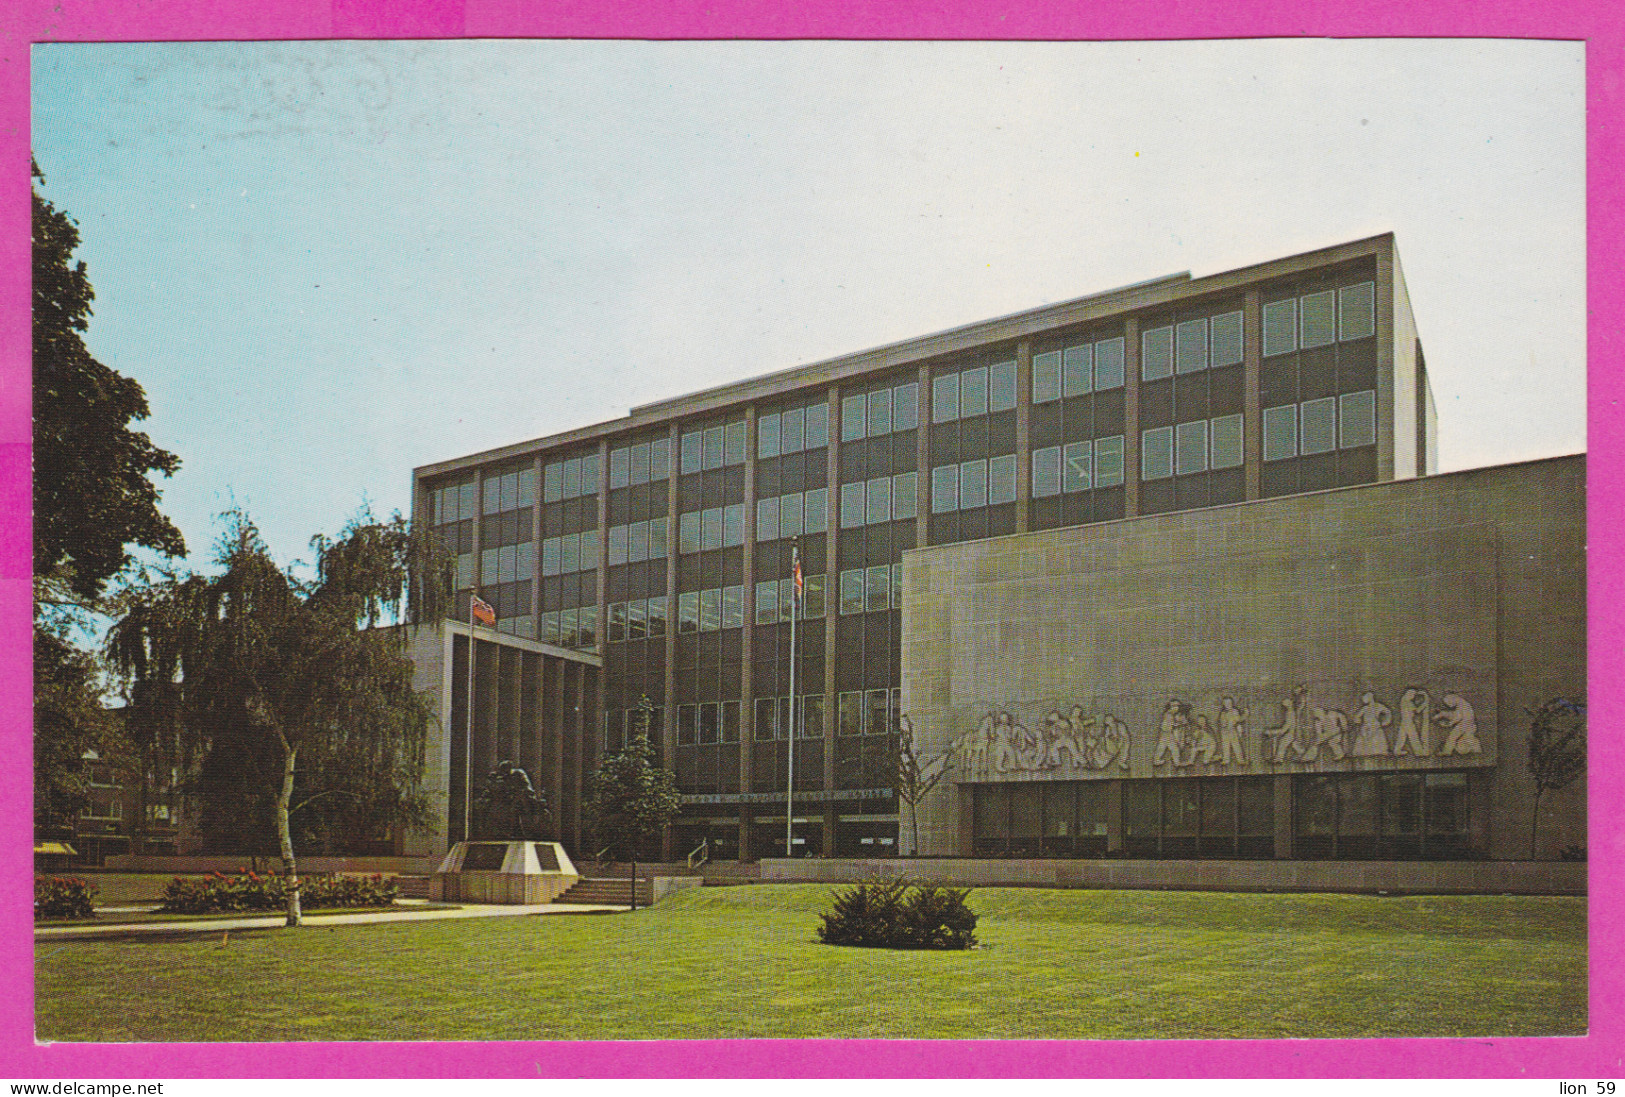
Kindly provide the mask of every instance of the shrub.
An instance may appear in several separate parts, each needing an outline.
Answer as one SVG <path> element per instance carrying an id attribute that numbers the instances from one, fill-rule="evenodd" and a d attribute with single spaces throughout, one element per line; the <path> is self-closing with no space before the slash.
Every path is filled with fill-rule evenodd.
<path id="1" fill-rule="evenodd" d="M 929 885 L 910 887 L 902 879 L 864 882 L 842 892 L 834 892 L 832 912 L 824 914 L 816 935 L 826 944 L 903 949 L 969 949 L 976 944 L 974 929 L 978 917 L 964 902 L 970 891 Z"/>
<path id="2" fill-rule="evenodd" d="M 166 887 L 160 909 L 167 912 L 189 914 L 280 910 L 286 906 L 286 887 L 282 876 L 245 871 L 230 877 L 217 873 L 201 879 L 174 878 Z M 399 887 L 392 881 L 376 874 L 369 876 L 318 876 L 300 877 L 301 905 L 307 908 L 389 907 L 399 895 Z"/>
<path id="3" fill-rule="evenodd" d="M 98 890 L 96 886 L 76 877 L 64 877 L 35 874 L 34 914 L 36 918 L 93 918 L 93 898 Z"/>

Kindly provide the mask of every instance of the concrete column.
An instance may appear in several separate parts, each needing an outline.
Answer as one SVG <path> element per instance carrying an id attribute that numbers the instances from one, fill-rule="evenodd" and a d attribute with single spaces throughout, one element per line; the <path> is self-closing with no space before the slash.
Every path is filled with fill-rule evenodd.
<path id="1" fill-rule="evenodd" d="M 1377 481 L 1389 481 L 1395 478 L 1395 456 L 1394 433 L 1396 412 L 1395 371 L 1396 367 L 1395 296 L 1396 267 L 1391 247 L 1379 247 L 1377 252 L 1375 284 L 1376 302 L 1375 332 L 1377 380 L 1376 399 Z"/>
<path id="2" fill-rule="evenodd" d="M 667 610 L 667 630 L 664 643 L 663 726 L 661 730 L 662 757 L 674 762 L 676 755 L 675 673 L 678 554 L 678 478 L 680 474 L 680 426 L 674 422 L 669 429 L 668 501 L 667 505 L 668 545 L 666 588 Z"/>
<path id="3" fill-rule="evenodd" d="M 916 545 L 922 547 L 929 544 L 930 484 L 929 433 L 932 425 L 931 406 L 931 371 L 929 365 L 921 365 L 918 372 L 919 404 L 917 439 L 917 492 Z"/>
<path id="4" fill-rule="evenodd" d="M 1015 453 L 1017 461 L 1016 472 L 1016 532 L 1026 532 L 1030 529 L 1031 469 L 1030 421 L 1031 405 L 1031 339 L 1023 339 L 1017 343 L 1016 376 L 1016 432 Z"/>
<path id="5" fill-rule="evenodd" d="M 1115 779 L 1108 782 L 1107 796 L 1108 854 L 1121 854 L 1124 844 L 1123 810 L 1124 790 L 1124 780 Z"/>
<path id="6" fill-rule="evenodd" d="M 1261 380 L 1262 335 L 1261 296 L 1257 290 L 1248 290 L 1244 300 L 1244 458 L 1245 498 L 1252 501 L 1261 497 L 1262 441 Z"/>
<path id="7" fill-rule="evenodd" d="M 585 734 L 582 726 L 585 706 L 584 674 L 580 664 L 571 662 L 566 665 L 565 681 L 568 685 L 566 700 L 566 719 L 570 733 L 568 737 L 574 741 L 575 747 L 571 778 L 573 791 L 571 810 L 571 824 L 575 846 L 579 848 L 582 838 L 582 801 L 584 781 L 583 771 L 588 754 L 585 748 Z"/>
<path id="8" fill-rule="evenodd" d="M 606 658 L 608 624 L 607 597 L 608 540 L 609 445 L 607 439 L 600 441 L 598 448 L 598 483 L 596 492 L 598 547 L 596 566 L 596 611 L 595 650 L 601 659 Z M 593 749 L 586 752 L 586 756 L 596 758 L 600 715 L 605 709 L 605 675 L 593 675 L 592 727 L 584 730 L 584 740 L 588 734 Z"/>
<path id="9" fill-rule="evenodd" d="M 1124 329 L 1125 387 L 1124 459 L 1125 517 L 1132 517 L 1139 514 L 1140 456 L 1140 434 L 1138 410 L 1140 385 L 1140 342 L 1137 316 L 1126 318 Z"/>
<path id="10" fill-rule="evenodd" d="M 745 605 L 741 638 L 741 706 L 739 756 L 741 793 L 751 791 L 754 732 L 753 665 L 755 582 L 755 491 L 757 428 L 755 409 L 754 405 L 746 410 L 746 458 L 744 476 L 744 541 L 742 555 L 742 579 Z M 750 855 L 750 818 L 741 804 L 739 826 L 739 859 L 746 860 Z"/>
<path id="11" fill-rule="evenodd" d="M 1279 859 L 1291 859 L 1294 855 L 1294 844 L 1292 776 L 1281 774 L 1273 778 L 1274 806 L 1275 856 Z"/>
<path id="12" fill-rule="evenodd" d="M 537 455 L 531 460 L 535 483 L 531 519 L 531 541 L 532 569 L 530 611 L 534 638 L 540 639 L 539 619 L 541 611 L 540 591 L 542 584 L 542 572 L 540 555 L 541 541 L 542 488 L 544 463 L 541 456 Z"/>
<path id="13" fill-rule="evenodd" d="M 826 527 L 826 608 L 824 638 L 824 694 L 825 734 L 822 785 L 825 790 L 835 789 L 836 683 L 835 671 L 837 655 L 836 635 L 839 612 L 839 575 L 838 571 L 840 410 L 839 386 L 831 385 L 827 398 L 829 429 L 826 471 L 827 493 L 830 511 Z M 831 822 L 825 831 L 826 850 L 833 848 L 836 822 Z"/>

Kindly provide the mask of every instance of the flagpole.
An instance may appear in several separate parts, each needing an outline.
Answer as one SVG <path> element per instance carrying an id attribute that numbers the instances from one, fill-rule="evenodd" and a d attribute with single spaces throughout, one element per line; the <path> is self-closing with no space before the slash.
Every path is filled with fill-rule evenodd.
<path id="1" fill-rule="evenodd" d="M 793 857 L 793 789 L 795 765 L 796 711 L 796 629 L 799 604 L 799 543 L 792 543 L 792 571 L 790 637 L 788 757 L 786 811 L 786 858 Z"/>
<path id="2" fill-rule="evenodd" d="M 471 841 L 470 825 L 471 821 L 471 790 L 473 778 L 472 759 L 474 696 L 474 665 L 476 646 L 475 634 L 474 603 L 477 594 L 471 590 L 469 609 L 469 647 L 467 681 L 467 688 L 465 696 L 466 718 L 465 757 L 465 785 L 464 842 Z"/>

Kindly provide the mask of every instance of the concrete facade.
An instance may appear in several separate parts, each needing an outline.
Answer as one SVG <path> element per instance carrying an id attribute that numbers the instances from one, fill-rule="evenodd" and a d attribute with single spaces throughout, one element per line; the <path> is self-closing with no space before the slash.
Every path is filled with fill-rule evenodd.
<path id="1" fill-rule="evenodd" d="M 1291 858 L 1306 826 L 1300 801 L 1313 775 L 1421 774 L 1466 788 L 1452 808 L 1464 855 L 1510 861 L 1529 857 L 1533 785 L 1526 766 L 1529 711 L 1555 697 L 1586 697 L 1584 457 L 1563 458 L 915 550 L 903 555 L 902 704 L 922 760 L 946 776 L 919 806 L 921 853 L 964 856 L 975 852 L 976 790 L 1039 782 L 1106 782 L 1100 817 L 1107 855 L 1125 855 L 1124 789 L 1149 779 L 1263 780 L 1273 793 L 1274 857 Z M 1537 857 L 1586 844 L 1584 780 L 1544 799 Z"/>

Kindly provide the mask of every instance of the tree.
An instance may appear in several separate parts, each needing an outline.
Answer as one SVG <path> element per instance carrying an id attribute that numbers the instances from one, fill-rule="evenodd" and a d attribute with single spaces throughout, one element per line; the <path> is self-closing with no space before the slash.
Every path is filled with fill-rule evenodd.
<path id="1" fill-rule="evenodd" d="M 1586 704 L 1573 698 L 1557 697 L 1526 711 L 1531 718 L 1528 766 L 1535 785 L 1535 797 L 1532 813 L 1530 857 L 1535 859 L 1539 819 L 1539 803 L 1545 792 L 1561 789 L 1574 781 L 1584 771 L 1586 756 Z"/>
<path id="2" fill-rule="evenodd" d="M 912 723 L 906 715 L 900 715 L 899 722 L 898 750 L 896 766 L 895 783 L 899 800 L 909 806 L 912 826 L 912 842 L 911 853 L 917 854 L 919 849 L 918 805 L 938 785 L 947 771 L 940 757 L 928 760 L 923 768 L 914 748 Z"/>
<path id="3" fill-rule="evenodd" d="M 656 765 L 649 737 L 654 710 L 653 702 L 644 694 L 634 714 L 632 735 L 622 751 L 604 756 L 589 781 L 587 810 L 595 842 L 607 847 L 613 857 L 632 861 L 674 818 L 682 805 L 674 774 Z"/>
<path id="4" fill-rule="evenodd" d="M 317 579 L 301 582 L 276 564 L 250 519 L 234 511 L 216 550 L 217 575 L 171 575 L 127 595 L 129 609 L 108 634 L 109 659 L 129 681 L 131 718 L 155 728 L 171 727 L 187 751 L 200 759 L 196 785 L 203 828 L 264 841 L 269 821 L 287 880 L 288 925 L 301 923 L 300 898 L 294 846 L 295 816 L 317 806 L 348 816 L 349 826 L 423 822 L 427 809 L 416 785 L 432 716 L 431 704 L 412 689 L 412 666 L 405 654 L 406 628 L 382 626 L 419 592 L 419 612 L 436 613 L 446 602 L 445 590 L 411 582 L 410 562 L 425 557 L 419 537 L 400 515 L 385 524 L 360 514 L 336 541 L 315 537 Z"/>
<path id="5" fill-rule="evenodd" d="M 185 552 L 182 535 L 157 509 L 159 494 L 148 474 L 171 475 L 180 461 L 128 425 L 149 415 L 142 386 L 97 361 L 84 345 L 94 294 L 84 263 L 72 257 L 81 240 L 75 222 L 32 188 L 33 512 L 35 737 L 34 743 L 35 823 L 41 829 L 66 828 L 86 805 L 81 759 L 107 732 L 96 659 L 70 641 L 71 628 L 99 609 L 106 584 L 131 561 L 126 547 L 134 543 L 171 555 Z M 44 176 L 31 162 L 32 177 L 43 184 Z"/>

